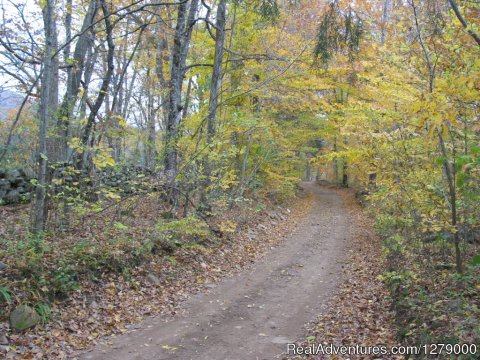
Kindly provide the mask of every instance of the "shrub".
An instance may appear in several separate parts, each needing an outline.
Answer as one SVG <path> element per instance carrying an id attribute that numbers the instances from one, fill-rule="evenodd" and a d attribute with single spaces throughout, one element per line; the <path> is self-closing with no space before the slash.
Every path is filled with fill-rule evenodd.
<path id="1" fill-rule="evenodd" d="M 162 220 L 157 224 L 156 229 L 157 231 L 156 242 L 170 244 L 178 246 L 181 246 L 186 243 L 206 241 L 211 234 L 207 223 L 193 216 L 189 216 L 181 219 L 169 220 Z"/>

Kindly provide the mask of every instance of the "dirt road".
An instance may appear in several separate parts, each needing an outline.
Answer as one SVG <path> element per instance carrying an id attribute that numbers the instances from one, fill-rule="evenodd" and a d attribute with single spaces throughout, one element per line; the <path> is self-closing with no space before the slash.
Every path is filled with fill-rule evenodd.
<path id="1" fill-rule="evenodd" d="M 109 339 L 110 345 L 102 345 L 83 355 L 82 359 L 156 359 L 203 360 L 272 359 L 281 358 L 281 354 L 286 351 L 287 343 L 303 337 L 305 324 L 314 319 L 322 310 L 322 304 L 331 294 L 340 280 L 344 246 L 348 238 L 348 229 L 350 222 L 341 197 L 333 190 L 306 183 L 305 190 L 314 193 L 315 201 L 311 211 L 294 233 L 288 235 L 284 243 L 273 250 L 251 268 L 240 274 L 224 280 L 206 293 L 196 295 L 184 304 L 178 314 L 172 318 L 153 318 L 146 321 L 139 327 L 123 335 Z"/>

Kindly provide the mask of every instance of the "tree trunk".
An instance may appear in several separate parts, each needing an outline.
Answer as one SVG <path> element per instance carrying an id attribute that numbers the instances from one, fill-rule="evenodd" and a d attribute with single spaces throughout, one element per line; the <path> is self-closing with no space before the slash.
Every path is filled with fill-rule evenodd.
<path id="1" fill-rule="evenodd" d="M 52 98 L 51 89 L 52 84 L 51 79 L 54 74 L 54 66 L 53 55 L 55 51 L 55 41 L 56 35 L 53 34 L 56 28 L 53 24 L 55 20 L 54 15 L 55 0 L 47 0 L 43 9 L 45 40 L 45 47 L 43 63 L 43 69 L 40 104 L 40 121 L 38 151 L 38 163 L 37 178 L 36 195 L 34 207 L 35 209 L 32 221 L 32 232 L 36 233 L 40 233 L 45 230 L 45 223 L 47 215 L 46 199 L 47 189 L 47 169 L 48 163 L 47 140 L 47 136 L 49 120 L 51 114 L 49 106 Z"/>
<path id="2" fill-rule="evenodd" d="M 216 19 L 216 36 L 215 51 L 210 92 L 208 116 L 207 118 L 208 124 L 208 142 L 211 142 L 216 132 L 216 117 L 218 105 L 218 100 L 220 96 L 223 72 L 222 66 L 224 49 L 226 16 L 226 0 L 220 0 L 217 10 Z"/>
<path id="3" fill-rule="evenodd" d="M 312 176 L 311 167 L 307 159 L 306 164 L 305 181 L 311 181 Z"/>
<path id="4" fill-rule="evenodd" d="M 83 75 L 87 56 L 93 45 L 93 41 L 92 37 L 93 31 L 87 31 L 88 28 L 92 26 L 97 9 L 97 1 L 93 0 L 90 3 L 82 25 L 81 35 L 78 38 L 71 61 L 72 65 L 67 71 L 67 88 L 61 104 L 58 116 L 58 126 L 61 130 L 62 144 L 61 148 L 62 156 L 62 161 L 67 162 L 71 156 L 71 152 L 68 145 L 68 141 L 71 136 L 71 127 L 70 122 L 73 116 L 74 110 L 81 84 L 81 79 Z M 69 51 L 66 51 L 64 56 L 69 57 Z"/>
<path id="5" fill-rule="evenodd" d="M 207 119 L 207 144 L 209 148 L 209 153 L 213 153 L 214 149 L 213 143 L 216 132 L 217 123 L 216 122 L 218 103 L 221 91 L 221 87 L 223 72 L 222 64 L 223 60 L 225 37 L 226 9 L 226 0 L 220 0 L 217 8 L 216 19 L 215 48 L 214 60 L 210 87 L 209 104 Z M 209 158 L 207 156 L 205 163 L 205 180 L 202 189 L 201 196 L 202 202 L 207 202 L 206 192 L 211 183 L 212 167 L 216 165 L 211 163 Z"/>
<path id="6" fill-rule="evenodd" d="M 389 18 L 389 14 L 390 4 L 391 0 L 384 0 L 382 16 L 381 33 L 381 43 L 382 47 L 385 43 L 386 37 L 386 28 Z"/>
<path id="7" fill-rule="evenodd" d="M 337 185 L 339 181 L 338 176 L 339 178 L 338 159 L 336 155 L 333 159 L 333 167 L 334 179 L 334 183 Z M 336 136 L 334 137 L 333 152 L 336 153 L 337 151 L 337 138 Z"/>
<path id="8" fill-rule="evenodd" d="M 51 136 L 47 131 L 47 144 L 48 162 L 58 162 L 61 158 L 62 154 L 61 147 L 61 136 L 58 125 L 55 120 L 58 107 L 59 85 L 59 56 L 51 56 L 51 69 L 50 76 L 48 80 L 49 82 L 48 116 L 49 128 L 51 127 L 55 130 L 51 132 Z M 52 54 L 58 51 L 58 37 L 55 16 L 53 13 L 51 19 L 47 19 L 46 14 L 44 9 L 44 20 L 45 34 L 47 31 L 47 26 L 49 26 L 50 39 L 49 40 L 51 44 Z M 47 25 L 46 22 L 50 22 L 50 25 Z"/>
<path id="9" fill-rule="evenodd" d="M 348 187 L 348 167 L 346 158 L 344 158 L 343 161 L 342 182 L 342 186 L 347 187 Z"/>
<path id="10" fill-rule="evenodd" d="M 476 42 L 480 47 L 480 36 L 470 27 L 468 25 L 465 19 L 460 12 L 457 5 L 455 0 L 448 0 L 449 3 L 457 18 L 465 29 L 466 29 L 469 34 Z"/>
<path id="11" fill-rule="evenodd" d="M 168 83 L 165 78 L 164 71 L 165 55 L 168 50 L 168 42 L 165 36 L 166 32 L 164 28 L 163 20 L 161 19 L 160 15 L 157 15 L 156 36 L 157 41 L 156 48 L 156 52 L 155 71 L 157 79 L 161 87 L 160 95 L 160 99 L 162 114 L 160 118 L 160 128 L 164 129 L 168 118 L 169 108 L 167 99 L 168 93 L 167 95 Z"/>
<path id="12" fill-rule="evenodd" d="M 456 203 L 456 197 L 455 170 L 455 166 L 450 166 L 448 160 L 448 155 L 446 147 L 443 138 L 442 134 L 438 134 L 441 153 L 444 158 L 443 164 L 447 181 L 449 192 L 451 207 L 450 211 L 451 217 L 451 226 L 455 228 L 454 239 L 455 256 L 456 264 L 456 269 L 459 274 L 463 273 L 463 258 L 461 253 L 460 244 L 460 239 L 456 228 L 458 223 Z"/>
<path id="13" fill-rule="evenodd" d="M 247 142 L 245 151 L 241 167 L 240 185 L 239 190 L 240 188 L 239 195 L 240 197 L 243 196 L 244 191 L 247 185 L 247 170 L 249 154 L 250 153 L 253 135 L 253 131 L 254 129 L 253 127 L 248 130 L 247 135 Z"/>
<path id="14" fill-rule="evenodd" d="M 156 115 L 154 103 L 153 89 L 152 82 L 150 78 L 150 70 L 147 70 L 147 109 L 146 113 L 147 117 L 146 121 L 147 139 L 146 145 L 145 147 L 146 151 L 145 162 L 146 167 L 153 170 L 155 166 L 155 160 L 157 155 L 156 150 L 156 130 L 155 126 L 156 122 Z"/>
<path id="15" fill-rule="evenodd" d="M 115 45 L 113 41 L 113 28 L 110 17 L 110 13 L 104 0 L 102 0 L 101 4 L 104 16 L 104 20 L 106 33 L 106 40 L 108 49 L 107 54 L 107 68 L 97 98 L 90 111 L 81 141 L 83 146 L 91 146 L 93 142 L 92 135 L 96 117 L 104 101 L 110 85 L 114 69 L 114 57 Z M 84 150 L 84 155 L 81 159 L 79 166 L 80 169 L 86 170 L 89 162 L 89 152 Z"/>
<path id="16" fill-rule="evenodd" d="M 167 180 L 167 185 L 169 189 L 167 197 L 170 203 L 176 204 L 178 199 L 178 191 L 176 181 L 178 166 L 178 155 L 177 146 L 181 121 L 182 111 L 182 87 L 186 69 L 186 61 L 192 32 L 198 5 L 198 0 L 191 0 L 189 12 L 187 2 L 178 4 L 177 21 L 175 31 L 170 70 L 171 79 L 169 86 L 168 116 L 167 120 L 165 148 L 165 172 Z"/>

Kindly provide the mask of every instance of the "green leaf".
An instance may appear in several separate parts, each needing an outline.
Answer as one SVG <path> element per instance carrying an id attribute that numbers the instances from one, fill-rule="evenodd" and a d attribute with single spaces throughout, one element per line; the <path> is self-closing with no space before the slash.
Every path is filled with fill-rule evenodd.
<path id="1" fill-rule="evenodd" d="M 470 264 L 475 267 L 476 266 L 480 266 L 480 255 L 475 255 L 477 256 L 474 256 L 471 260 Z"/>
<path id="2" fill-rule="evenodd" d="M 0 299 L 4 301 L 9 304 L 11 303 L 12 297 L 11 299 L 11 294 L 8 288 L 4 287 L 0 287 Z"/>
<path id="3" fill-rule="evenodd" d="M 436 164 L 440 166 L 441 164 L 442 166 L 446 158 L 444 157 L 437 157 L 435 160 Z"/>
<path id="4" fill-rule="evenodd" d="M 114 227 L 120 230 L 128 230 L 128 226 L 123 224 L 119 222 L 114 222 Z"/>

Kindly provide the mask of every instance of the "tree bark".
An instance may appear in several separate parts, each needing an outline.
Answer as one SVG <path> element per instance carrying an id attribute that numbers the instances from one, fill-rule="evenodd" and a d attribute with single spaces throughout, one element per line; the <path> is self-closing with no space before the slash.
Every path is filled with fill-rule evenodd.
<path id="1" fill-rule="evenodd" d="M 385 43 L 386 37 L 386 27 L 388 22 L 390 5 L 391 0 L 384 0 L 382 16 L 381 33 L 381 43 L 382 47 Z"/>
<path id="2" fill-rule="evenodd" d="M 248 130 L 247 135 L 247 142 L 245 151 L 241 167 L 239 194 L 240 197 L 243 196 L 244 191 L 247 185 L 247 170 L 249 154 L 250 153 L 253 136 L 253 132 L 254 128 L 252 127 Z"/>
<path id="3" fill-rule="evenodd" d="M 456 228 L 458 223 L 456 201 L 456 196 L 455 171 L 455 167 L 450 165 L 448 161 L 448 153 L 441 133 L 438 134 L 441 153 L 444 158 L 443 164 L 448 187 L 449 191 L 451 210 L 451 224 L 455 229 L 454 238 L 455 258 L 456 264 L 456 268 L 457 272 L 461 274 L 464 270 L 463 265 L 463 260 L 460 247 L 460 239 Z"/>
<path id="4" fill-rule="evenodd" d="M 53 58 L 56 50 L 55 45 L 56 35 L 53 34 L 56 28 L 53 24 L 55 20 L 54 15 L 55 0 L 47 0 L 43 9 L 45 40 L 45 47 L 43 63 L 43 70 L 40 104 L 40 126 L 39 131 L 38 156 L 37 184 L 35 194 L 34 212 L 32 222 L 32 232 L 37 234 L 45 231 L 45 223 L 47 215 L 46 199 L 47 189 L 47 171 L 48 161 L 47 136 L 50 114 L 50 107 L 52 96 L 51 87 L 52 83 L 51 79 L 54 74 L 54 68 L 55 66 Z"/>
<path id="5" fill-rule="evenodd" d="M 216 19 L 215 48 L 214 59 L 211 82 L 210 86 L 209 105 L 207 117 L 207 144 L 209 148 L 209 154 L 214 151 L 213 141 L 216 133 L 218 101 L 220 96 L 223 71 L 222 66 L 224 50 L 225 36 L 226 10 L 226 0 L 220 0 L 217 8 Z M 202 185 L 201 195 L 201 199 L 207 206 L 207 190 L 211 183 L 212 167 L 216 165 L 211 163 L 209 158 L 207 157 L 204 165 L 205 169 L 205 180 Z"/>
<path id="6" fill-rule="evenodd" d="M 172 57 L 170 69 L 170 75 L 168 110 L 165 147 L 165 172 L 167 180 L 167 186 L 169 189 L 167 197 L 170 203 L 176 204 L 178 199 L 178 191 L 176 181 L 178 166 L 178 155 L 177 146 L 181 122 L 182 110 L 182 87 L 186 69 L 186 61 L 193 28 L 198 5 L 198 0 L 191 0 L 190 7 L 188 11 L 188 3 L 182 3 L 178 5 L 177 20 L 172 51 Z"/>
<path id="7" fill-rule="evenodd" d="M 167 99 L 168 97 L 168 90 L 169 86 L 164 73 L 165 55 L 168 50 L 168 42 L 165 35 L 166 32 L 164 28 L 165 26 L 159 14 L 157 14 L 157 24 L 155 29 L 157 34 L 156 55 L 155 70 L 156 76 L 161 88 L 160 95 L 160 100 L 162 112 L 162 116 L 160 118 L 160 128 L 165 128 L 168 120 L 169 106 Z"/>
<path id="8" fill-rule="evenodd" d="M 451 7 L 455 14 L 457 18 L 461 23 L 464 28 L 466 29 L 469 34 L 476 42 L 480 47 L 480 36 L 474 31 L 470 28 L 468 28 L 468 25 L 465 19 L 461 13 L 457 5 L 455 0 L 448 0 Z"/>
<path id="9" fill-rule="evenodd" d="M 216 21 L 215 51 L 210 92 L 208 116 L 207 118 L 208 124 L 208 141 L 211 142 L 216 132 L 216 117 L 218 105 L 218 100 L 220 95 L 223 72 L 222 66 L 224 50 L 225 36 L 226 12 L 226 0 L 220 0 L 217 10 Z"/>
<path id="10" fill-rule="evenodd" d="M 82 76 L 83 76 L 86 63 L 86 58 L 89 51 L 93 45 L 92 35 L 94 33 L 86 30 L 92 26 L 97 10 L 97 0 L 90 1 L 82 26 L 81 34 L 78 38 L 74 51 L 72 60 L 67 58 L 70 56 L 70 51 L 65 51 L 66 61 L 71 62 L 71 66 L 67 72 L 67 87 L 59 110 L 58 119 L 58 125 L 61 130 L 61 134 L 63 142 L 61 150 L 62 154 L 62 161 L 67 162 L 71 155 L 71 151 L 68 145 L 68 141 L 71 136 L 71 126 L 70 122 L 73 117 L 74 109 L 80 89 Z M 70 49 L 67 45 L 66 49 Z"/>
<path id="11" fill-rule="evenodd" d="M 51 132 L 51 136 L 47 131 L 47 144 L 48 162 L 58 162 L 61 157 L 61 136 L 58 125 L 55 120 L 58 107 L 59 87 L 59 56 L 51 56 L 51 72 L 48 80 L 50 83 L 49 96 L 48 115 L 49 127 L 53 127 L 54 131 Z M 50 29 L 49 31 L 51 39 L 52 54 L 57 52 L 58 48 L 58 37 L 55 17 L 54 13 L 52 19 L 44 19 L 44 21 L 50 21 Z M 48 25 L 45 24 L 45 30 Z"/>
<path id="12" fill-rule="evenodd" d="M 147 73 L 147 85 L 146 89 L 147 95 L 146 127 L 147 133 L 147 140 L 145 148 L 146 149 L 145 162 L 146 167 L 153 170 L 155 166 L 155 160 L 157 156 L 156 149 L 156 114 L 154 100 L 152 79 L 151 78 L 150 70 L 148 68 Z"/>

